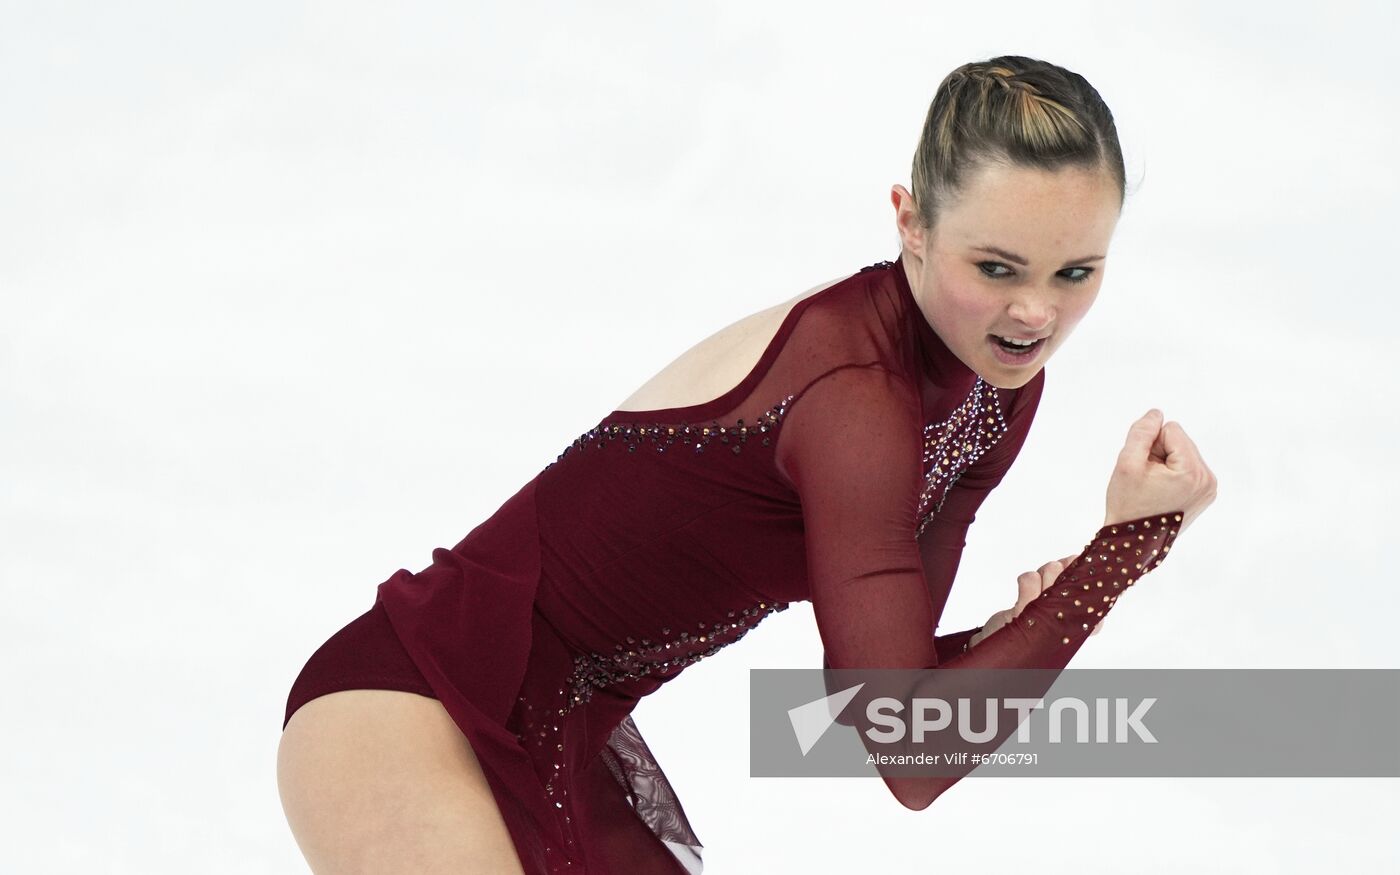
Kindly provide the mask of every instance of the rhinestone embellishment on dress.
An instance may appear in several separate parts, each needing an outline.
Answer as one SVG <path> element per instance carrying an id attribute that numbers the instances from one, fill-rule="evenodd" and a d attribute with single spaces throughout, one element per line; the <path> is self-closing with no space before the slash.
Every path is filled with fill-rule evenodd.
<path id="1" fill-rule="evenodd" d="M 1141 517 L 1132 521 L 1101 527 L 1095 537 L 1065 569 L 1061 580 L 1078 580 L 1081 589 L 1075 590 L 1072 582 L 1062 589 L 1052 586 L 1042 591 L 1039 598 L 1068 598 L 1072 592 L 1076 594 L 1071 606 L 1084 609 L 1078 618 L 1072 617 L 1063 625 L 1071 634 L 1062 636 L 1061 644 L 1071 644 L 1074 637 L 1085 638 L 1112 608 L 1121 594 L 1162 563 L 1175 541 L 1183 512 L 1175 512 L 1170 515 L 1156 515 L 1157 527 L 1153 526 L 1154 516 Z M 1056 611 L 1056 619 L 1064 621 L 1066 607 Z M 1097 602 L 1094 598 L 1095 590 L 1103 590 Z M 1091 583 L 1084 577 L 1095 578 Z"/>
<path id="2" fill-rule="evenodd" d="M 1008 428 L 1004 418 L 997 389 L 978 377 L 967 398 L 943 422 L 927 424 L 923 430 L 923 482 L 916 519 L 916 537 L 920 536 L 942 506 L 949 490 L 962 473 L 997 443 Z M 886 260 L 859 269 L 859 273 L 894 268 L 896 263 Z"/>
<path id="3" fill-rule="evenodd" d="M 919 502 L 916 536 L 921 535 L 933 517 L 941 508 L 948 491 L 961 474 L 999 441 L 1008 428 L 1004 419 L 997 388 L 988 384 L 979 377 L 964 402 L 942 422 L 924 426 L 924 483 Z"/>
<path id="4" fill-rule="evenodd" d="M 725 425 L 713 419 L 707 424 L 638 423 L 608 423 L 604 421 L 579 436 L 559 454 L 555 461 L 547 464 L 545 470 L 573 451 L 580 451 L 588 447 L 603 449 L 615 443 L 625 447 L 630 453 L 647 444 L 659 454 L 674 446 L 682 448 L 690 447 L 697 455 L 714 444 L 728 447 L 733 454 L 739 454 L 750 439 L 756 439 L 765 447 L 770 446 L 774 438 L 773 434 L 795 395 L 789 394 L 762 414 L 754 424 L 746 424 L 742 417 L 734 425 Z"/>
<path id="5" fill-rule="evenodd" d="M 711 624 L 698 622 L 694 633 L 684 631 L 674 637 L 670 627 L 661 629 L 662 640 L 626 638 L 626 644 L 617 644 L 612 654 L 587 653 L 575 657 L 575 667 L 568 684 L 571 693 L 566 710 L 589 701 L 595 688 L 604 688 L 619 682 L 655 675 L 670 676 L 687 666 L 741 639 L 747 632 L 772 613 L 784 610 L 791 605 L 787 602 L 760 602 L 755 606 L 728 612 L 724 621 Z"/>

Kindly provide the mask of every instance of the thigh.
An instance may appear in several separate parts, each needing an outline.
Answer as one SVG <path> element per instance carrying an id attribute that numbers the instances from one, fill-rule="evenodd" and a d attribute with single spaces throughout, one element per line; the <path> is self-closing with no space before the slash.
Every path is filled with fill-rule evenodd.
<path id="1" fill-rule="evenodd" d="M 322 875 L 349 873 L 495 873 L 520 875 L 522 868 L 501 814 L 469 743 L 437 699 L 397 690 L 358 689 L 338 691 L 317 697 L 299 707 L 283 731 L 278 751 L 277 778 L 282 804 L 295 839 L 314 873 Z"/>

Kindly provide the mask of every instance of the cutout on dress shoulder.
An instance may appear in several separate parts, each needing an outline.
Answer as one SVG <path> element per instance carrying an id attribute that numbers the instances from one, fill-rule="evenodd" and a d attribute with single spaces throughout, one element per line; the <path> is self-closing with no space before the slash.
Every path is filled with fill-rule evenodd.
<path id="1" fill-rule="evenodd" d="M 790 305 L 773 333 L 765 343 L 756 361 L 736 383 L 719 395 L 707 401 L 685 405 L 634 409 L 616 408 L 604 417 L 603 423 L 634 421 L 698 422 L 707 419 L 742 400 L 743 394 L 754 388 L 771 366 L 806 308 L 818 295 L 855 275 L 849 274 L 816 287 L 789 301 Z M 664 369 L 647 382 L 649 383 L 664 373 Z M 733 328 L 737 321 L 724 329 Z"/>

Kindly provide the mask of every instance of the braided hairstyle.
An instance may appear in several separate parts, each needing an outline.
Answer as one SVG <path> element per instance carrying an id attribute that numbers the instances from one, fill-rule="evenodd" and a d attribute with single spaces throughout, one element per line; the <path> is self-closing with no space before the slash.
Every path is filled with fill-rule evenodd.
<path id="1" fill-rule="evenodd" d="M 913 161 L 912 186 L 920 223 L 927 231 L 934 228 L 940 207 L 954 203 L 968 174 L 987 164 L 1019 165 L 1054 171 L 1068 166 L 1109 172 L 1120 194 L 1120 206 L 1126 194 L 1124 163 L 1112 114 L 1094 87 L 1080 75 L 1052 63 L 1019 55 L 1004 55 L 956 67 L 940 84 L 929 109 Z"/>

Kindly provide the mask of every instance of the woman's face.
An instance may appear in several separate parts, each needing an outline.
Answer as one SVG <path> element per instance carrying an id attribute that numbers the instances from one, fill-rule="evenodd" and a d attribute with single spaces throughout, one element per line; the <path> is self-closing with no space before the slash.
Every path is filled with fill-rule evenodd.
<path id="1" fill-rule="evenodd" d="M 1051 172 L 1033 168 L 987 165 L 969 176 L 958 201 L 943 208 L 931 234 L 918 227 L 912 195 L 898 184 L 892 192 L 911 290 L 930 325 L 959 359 L 991 385 L 1004 389 L 1020 388 L 1036 375 L 1090 309 L 1103 280 L 1109 243 L 1120 213 L 1120 195 L 1107 172 L 1067 169 Z M 1007 352 L 997 338 L 1040 339 L 1028 353 Z"/>

